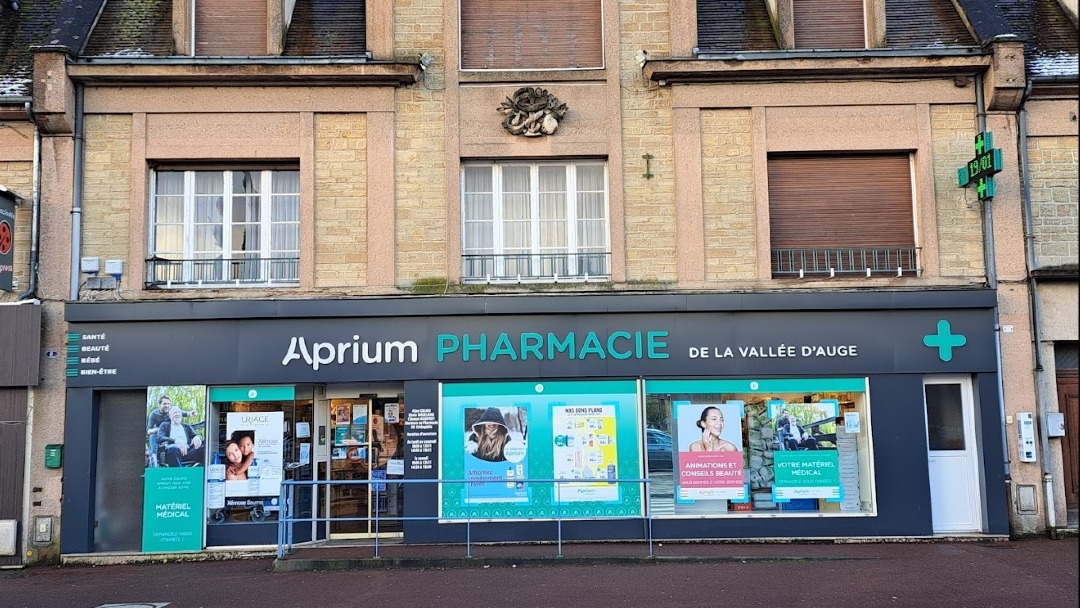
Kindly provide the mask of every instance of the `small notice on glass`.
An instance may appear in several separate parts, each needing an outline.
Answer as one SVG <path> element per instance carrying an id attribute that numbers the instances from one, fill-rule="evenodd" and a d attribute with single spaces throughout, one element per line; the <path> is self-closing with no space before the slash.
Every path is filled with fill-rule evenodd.
<path id="1" fill-rule="evenodd" d="M 847 433 L 861 433 L 861 421 L 859 413 L 855 412 L 847 412 L 844 416 L 844 428 Z"/>

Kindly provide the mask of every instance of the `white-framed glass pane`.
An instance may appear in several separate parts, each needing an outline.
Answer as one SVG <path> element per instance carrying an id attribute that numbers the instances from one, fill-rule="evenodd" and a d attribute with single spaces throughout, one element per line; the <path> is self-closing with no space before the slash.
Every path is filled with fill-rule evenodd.
<path id="1" fill-rule="evenodd" d="M 594 161 L 585 163 L 494 163 L 462 164 L 462 215 L 463 275 L 465 279 L 497 279 L 506 280 L 601 276 L 608 274 L 608 227 L 605 165 Z M 491 192 L 493 182 L 496 192 Z"/>

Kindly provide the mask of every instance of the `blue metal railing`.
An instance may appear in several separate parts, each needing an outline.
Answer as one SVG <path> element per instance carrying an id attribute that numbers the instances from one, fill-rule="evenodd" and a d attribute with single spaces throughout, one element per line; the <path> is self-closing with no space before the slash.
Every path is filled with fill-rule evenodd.
<path id="1" fill-rule="evenodd" d="M 440 521 L 450 524 L 465 524 L 465 557 L 472 557 L 472 542 L 473 506 L 469 504 L 469 489 L 472 485 L 489 483 L 501 485 L 506 482 L 483 482 L 474 480 L 416 479 L 377 479 L 373 480 L 287 480 L 282 482 L 279 498 L 277 558 L 282 559 L 293 550 L 293 524 L 297 523 L 358 521 L 372 523 L 374 527 L 374 558 L 379 558 L 380 537 L 380 522 L 431 521 Z M 431 485 L 456 484 L 464 486 L 465 519 L 436 516 L 380 516 L 378 507 L 381 495 L 386 493 L 386 487 L 391 484 L 408 484 Z M 299 517 L 292 512 L 296 502 L 296 489 L 306 487 L 316 491 L 323 486 L 373 486 L 370 491 L 375 500 L 374 515 L 366 517 Z M 564 521 L 598 520 L 641 520 L 643 525 L 643 539 L 647 541 L 649 557 L 653 557 L 653 519 L 647 511 L 640 515 L 585 517 L 564 517 L 565 503 L 554 505 L 556 512 L 553 518 L 526 518 L 533 521 L 557 521 L 557 556 L 562 558 L 563 532 L 562 526 Z M 566 484 L 594 484 L 602 482 L 608 484 L 642 484 L 643 496 L 648 496 L 649 478 L 637 479 L 589 480 L 575 479 L 516 479 L 515 482 L 527 484 L 537 483 L 557 485 L 556 497 L 561 494 L 557 489 Z M 487 518 L 475 518 L 479 521 L 491 521 Z"/>

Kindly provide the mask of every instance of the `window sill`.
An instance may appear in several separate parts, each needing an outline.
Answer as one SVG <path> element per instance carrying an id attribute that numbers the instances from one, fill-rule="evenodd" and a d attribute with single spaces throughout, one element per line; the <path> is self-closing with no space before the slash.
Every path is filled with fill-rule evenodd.
<path id="1" fill-rule="evenodd" d="M 588 82 L 603 83 L 607 81 L 608 73 L 605 68 L 582 68 L 578 69 L 568 69 L 506 70 L 500 69 L 462 70 L 458 71 L 458 79 L 460 84 L 478 84 L 531 82 L 541 80 L 545 83 L 572 82 Z"/>

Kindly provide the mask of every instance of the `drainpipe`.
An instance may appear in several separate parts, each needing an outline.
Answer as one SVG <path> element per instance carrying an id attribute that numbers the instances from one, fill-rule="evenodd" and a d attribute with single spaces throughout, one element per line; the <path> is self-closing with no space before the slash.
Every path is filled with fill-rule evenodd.
<path id="1" fill-rule="evenodd" d="M 1007 438 L 1006 415 L 1004 400 L 1002 352 L 1001 344 L 1000 308 L 995 299 L 994 314 L 994 334 L 999 414 L 1002 431 L 1001 436 L 1001 444 L 1004 460 L 1003 462 L 1007 502 L 1011 494 L 1011 464 L 1008 449 Z M 988 286 L 997 291 L 996 263 L 994 246 L 992 204 L 993 199 L 989 199 L 981 206 L 984 235 L 984 256 L 986 264 L 986 273 Z M 983 88 L 983 75 L 979 72 L 975 77 L 975 85 L 977 112 L 977 127 L 980 133 L 986 132 L 986 115 Z"/>
<path id="2" fill-rule="evenodd" d="M 81 269 L 80 265 L 81 243 L 82 208 L 84 149 L 83 125 L 84 119 L 83 112 L 84 92 L 83 83 L 77 82 L 75 86 L 74 148 L 72 199 L 72 220 L 70 286 L 69 301 L 78 301 Z"/>
<path id="3" fill-rule="evenodd" d="M 1045 515 L 1047 530 L 1056 528 L 1056 510 L 1054 496 L 1053 479 L 1049 450 L 1050 444 L 1045 422 L 1047 409 L 1040 382 L 1043 369 L 1040 350 L 1041 344 L 1041 324 L 1038 294 L 1038 280 L 1032 275 L 1038 264 L 1036 258 L 1030 192 L 1030 174 L 1028 152 L 1028 140 L 1026 102 L 1032 90 L 1034 83 L 1033 79 L 1028 79 L 1018 113 L 1018 151 L 1021 167 L 1022 200 L 1026 247 L 1026 273 L 1030 284 L 1029 295 L 1032 314 L 1031 333 L 1034 351 L 1034 367 L 1033 372 L 1036 391 L 1036 414 L 1038 422 L 1040 448 L 1042 453 L 1041 463 L 1045 500 Z"/>
<path id="4" fill-rule="evenodd" d="M 36 291 L 39 254 L 40 190 L 41 158 L 41 128 L 36 116 L 33 111 L 31 102 L 26 102 L 24 106 L 25 110 L 35 127 L 33 148 L 32 191 L 31 197 L 32 205 L 31 245 L 29 265 L 29 282 L 27 290 L 17 295 L 16 302 L 32 297 Z"/>

